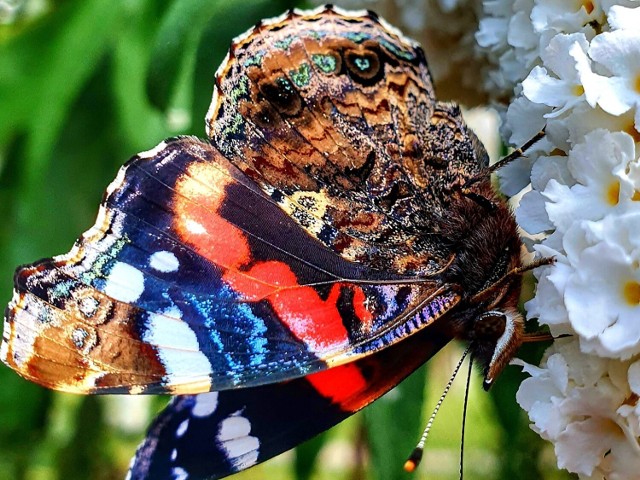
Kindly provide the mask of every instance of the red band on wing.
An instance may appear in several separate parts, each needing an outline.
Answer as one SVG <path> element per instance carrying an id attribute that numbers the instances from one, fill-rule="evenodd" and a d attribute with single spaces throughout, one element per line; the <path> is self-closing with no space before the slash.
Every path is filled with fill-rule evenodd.
<path id="1" fill-rule="evenodd" d="M 350 411 L 355 411 L 361 408 L 363 405 L 356 404 L 352 405 L 355 396 L 354 392 L 366 391 L 367 387 L 367 382 L 358 368 L 354 363 L 342 365 L 334 368 L 316 373 L 305 377 L 319 393 L 326 398 L 330 399 L 335 403 L 340 405 L 343 410 Z"/>
<path id="2" fill-rule="evenodd" d="M 177 183 L 176 188 L 179 194 L 174 204 L 176 215 L 176 228 L 182 240 L 193 247 L 196 251 L 224 271 L 223 278 L 246 302 L 268 300 L 279 318 L 297 338 L 303 341 L 314 351 L 328 351 L 348 344 L 349 337 L 338 308 L 341 286 L 337 283 L 333 285 L 327 299 L 323 300 L 313 287 L 300 286 L 295 274 L 289 265 L 280 261 L 268 261 L 251 264 L 251 253 L 246 234 L 219 214 L 219 209 L 225 199 L 225 187 L 235 180 L 217 164 L 194 163 Z M 341 285 L 353 290 L 353 307 L 355 315 L 366 325 L 370 324 L 372 316 L 365 306 L 366 295 L 359 286 Z"/>
<path id="3" fill-rule="evenodd" d="M 245 234 L 216 213 L 224 200 L 226 185 L 234 180 L 220 168 L 212 164 L 194 163 L 189 166 L 187 175 L 183 176 L 176 184 L 178 195 L 174 204 L 176 215 L 175 227 L 182 240 L 194 247 L 199 254 L 208 259 L 215 265 L 228 269 L 234 269 L 247 263 L 250 259 L 250 250 Z"/>

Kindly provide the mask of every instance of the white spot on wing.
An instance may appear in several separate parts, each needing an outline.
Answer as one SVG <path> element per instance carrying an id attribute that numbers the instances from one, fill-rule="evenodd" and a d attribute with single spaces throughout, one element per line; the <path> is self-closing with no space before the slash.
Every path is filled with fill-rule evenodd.
<path id="1" fill-rule="evenodd" d="M 228 459 L 235 469 L 239 470 L 247 468 L 257 463 L 259 451 L 260 443 L 257 437 L 250 436 L 251 425 L 248 419 L 237 413 L 228 417 L 222 421 L 216 438 L 217 442 L 226 455 Z"/>
<path id="2" fill-rule="evenodd" d="M 177 271 L 179 266 L 179 262 L 176 256 L 172 252 L 166 251 L 159 251 L 154 253 L 150 256 L 149 263 L 150 267 L 158 271 L 166 273 L 171 272 Z"/>
<path id="3" fill-rule="evenodd" d="M 144 277 L 141 271 L 132 266 L 122 262 L 117 262 L 113 267 L 106 281 L 104 293 L 114 299 L 124 302 L 133 302 L 137 300 L 144 291 Z"/>
<path id="4" fill-rule="evenodd" d="M 244 417 L 239 415 L 228 417 L 221 422 L 219 432 L 217 437 L 219 441 L 226 441 L 236 439 L 247 436 L 250 433 L 251 427 L 249 420 Z"/>
<path id="5" fill-rule="evenodd" d="M 183 436 L 186 432 L 188 428 L 189 423 L 189 419 L 188 418 L 181 422 L 176 431 L 176 435 L 178 438 Z"/>
<path id="6" fill-rule="evenodd" d="M 205 417 L 210 415 L 215 412 L 218 405 L 218 392 L 212 392 L 208 393 L 198 394 L 195 398 L 195 405 L 192 410 L 192 414 L 197 417 Z"/>
<path id="7" fill-rule="evenodd" d="M 203 225 L 191 219 L 187 219 L 185 222 L 185 225 L 188 231 L 194 234 L 203 234 L 207 233 L 207 231 Z"/>
<path id="8" fill-rule="evenodd" d="M 212 373 L 211 364 L 205 354 L 200 351 L 199 344 L 195 333 L 186 322 L 182 320 L 180 311 L 176 306 L 162 313 L 150 313 L 145 326 L 146 328 L 142 336 L 143 340 L 155 346 L 160 360 L 166 371 L 168 381 L 172 384 L 179 384 L 181 378 L 187 378 L 191 380 L 196 376 L 204 377 Z"/>
<path id="9" fill-rule="evenodd" d="M 172 470 L 172 480 L 186 480 L 189 478 L 187 473 L 183 468 L 179 467 L 174 467 Z"/>

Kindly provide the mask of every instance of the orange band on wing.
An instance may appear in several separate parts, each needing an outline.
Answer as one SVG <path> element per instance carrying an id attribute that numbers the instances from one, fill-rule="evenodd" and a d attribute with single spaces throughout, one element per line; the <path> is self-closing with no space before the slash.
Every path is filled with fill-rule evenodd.
<path id="1" fill-rule="evenodd" d="M 359 286 L 335 283 L 325 301 L 312 286 L 300 286 L 295 274 L 289 265 L 280 261 L 265 261 L 252 264 L 251 253 L 247 236 L 244 232 L 219 214 L 220 209 L 225 199 L 226 186 L 234 182 L 233 178 L 222 170 L 222 165 L 200 163 L 190 165 L 188 171 L 177 183 L 176 188 L 179 194 L 175 202 L 176 228 L 182 240 L 223 271 L 223 280 L 247 302 L 268 300 L 279 318 L 291 331 L 295 337 L 303 341 L 314 351 L 325 351 L 335 349 L 348 344 L 349 338 L 338 305 L 342 287 L 353 289 L 353 307 L 355 315 L 366 325 L 370 324 L 372 316 L 365 306 L 366 295 Z"/>

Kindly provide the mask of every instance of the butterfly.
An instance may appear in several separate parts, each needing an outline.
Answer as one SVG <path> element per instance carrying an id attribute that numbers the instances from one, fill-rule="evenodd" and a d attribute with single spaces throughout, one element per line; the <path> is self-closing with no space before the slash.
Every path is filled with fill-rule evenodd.
<path id="1" fill-rule="evenodd" d="M 491 185 L 487 154 L 455 105 L 437 101 L 422 49 L 372 12 L 350 12 L 329 6 L 310 11 L 293 11 L 261 23 L 233 41 L 229 54 L 217 72 L 212 102 L 206 120 L 208 141 L 186 136 L 169 139 L 126 162 L 106 191 L 95 224 L 78 239 L 69 253 L 17 268 L 13 298 L 6 309 L 1 358 L 22 376 L 51 389 L 80 393 L 169 394 L 177 395 L 155 420 L 131 464 L 130 479 L 208 479 L 224 477 L 268 459 L 333 426 L 390 390 L 455 337 L 468 342 L 488 389 L 516 351 L 523 339 L 523 320 L 516 308 L 522 280 L 521 243 L 511 210 Z"/>

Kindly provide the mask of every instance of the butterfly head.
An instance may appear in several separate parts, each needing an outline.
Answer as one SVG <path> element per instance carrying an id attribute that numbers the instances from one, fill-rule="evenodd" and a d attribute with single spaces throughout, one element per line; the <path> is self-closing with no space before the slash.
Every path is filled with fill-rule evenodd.
<path id="1" fill-rule="evenodd" d="M 474 357 L 483 366 L 484 378 L 483 386 L 487 391 L 503 369 L 513 357 L 521 344 L 524 330 L 524 322 L 522 316 L 515 310 L 492 310 L 486 312 L 478 317 L 473 328 L 472 350 Z"/>
<path id="2" fill-rule="evenodd" d="M 518 305 L 521 288 L 521 270 L 520 251 L 514 246 L 503 251 L 491 278 L 480 291 L 468 298 L 471 317 L 466 324 L 465 335 L 471 346 L 474 358 L 483 368 L 484 379 L 483 386 L 487 391 L 498 376 L 513 357 L 521 345 L 524 332 L 524 320 L 518 310 Z"/>

